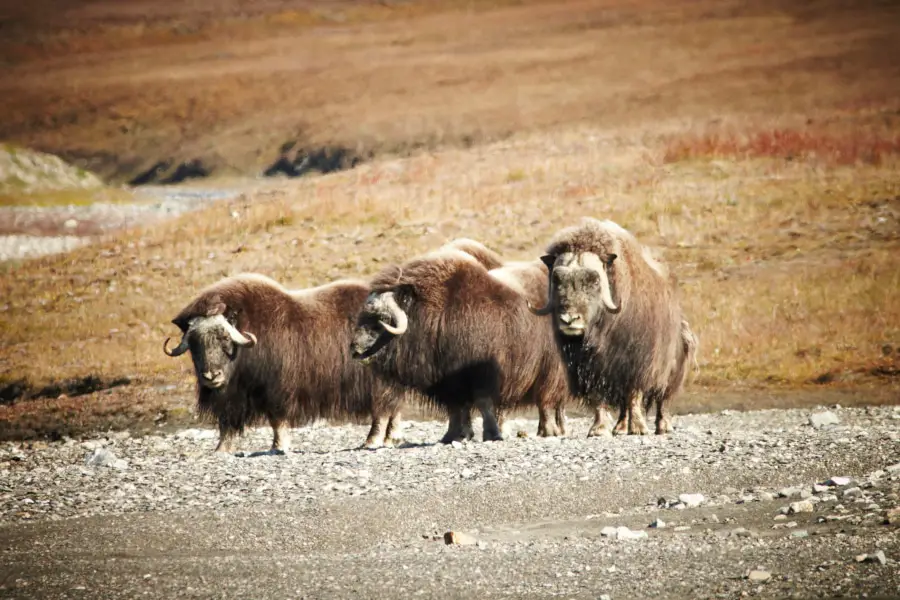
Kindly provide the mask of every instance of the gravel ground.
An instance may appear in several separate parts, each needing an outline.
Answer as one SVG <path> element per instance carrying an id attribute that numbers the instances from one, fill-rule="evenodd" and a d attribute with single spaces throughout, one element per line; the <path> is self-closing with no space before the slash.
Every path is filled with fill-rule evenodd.
<path id="1" fill-rule="evenodd" d="M 432 444 L 444 430 L 440 422 L 407 422 L 402 447 L 360 451 L 365 427 L 319 425 L 294 431 L 294 449 L 286 455 L 267 454 L 270 432 L 263 427 L 245 436 L 236 455 L 214 455 L 215 431 L 191 428 L 173 434 L 131 437 L 125 432 L 78 441 L 5 443 L 0 450 L 0 595 L 15 597 L 371 597 L 388 595 L 613 598 L 785 597 L 896 596 L 900 593 L 900 407 L 837 409 L 731 412 L 677 417 L 675 431 L 667 437 L 584 438 L 590 420 L 571 419 L 568 439 L 536 439 L 534 420 L 511 420 L 509 440 L 496 443 Z M 444 544 L 448 530 L 472 544 Z"/>
<path id="2" fill-rule="evenodd" d="M 146 186 L 132 190 L 136 203 L 98 202 L 82 206 L 26 206 L 0 207 L 0 262 L 28 258 L 69 251 L 81 245 L 89 243 L 104 234 L 131 226 L 144 225 L 170 218 L 201 208 L 213 202 L 238 196 L 239 191 L 232 189 L 183 189 L 161 186 Z"/>

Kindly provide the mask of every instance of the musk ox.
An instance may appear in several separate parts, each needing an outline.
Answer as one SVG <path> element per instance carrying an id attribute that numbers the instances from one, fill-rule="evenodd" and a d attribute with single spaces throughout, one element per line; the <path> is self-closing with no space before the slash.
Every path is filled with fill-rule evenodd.
<path id="1" fill-rule="evenodd" d="M 656 434 L 666 433 L 670 427 L 668 402 L 682 387 L 688 371 L 688 363 L 696 364 L 696 338 L 682 314 L 675 288 L 666 268 L 626 230 L 613 222 L 586 218 L 581 225 L 563 229 L 553 238 L 541 260 L 550 268 L 550 283 L 546 306 L 532 311 L 543 316 L 551 313 L 558 347 L 566 365 L 572 392 L 597 406 L 595 420 L 588 436 L 609 434 L 609 424 L 599 404 L 602 400 L 620 409 L 614 433 L 646 434 L 644 412 L 656 403 Z"/>
<path id="2" fill-rule="evenodd" d="M 497 415 L 523 404 L 536 404 L 540 412 L 539 435 L 557 435 L 564 423 L 553 423 L 569 396 L 565 370 L 556 348 L 550 326 L 529 312 L 527 298 L 543 297 L 546 292 L 547 269 L 539 260 L 527 265 L 518 264 L 490 270 L 465 251 L 447 247 L 385 270 L 371 280 L 372 291 L 359 315 L 352 345 L 354 357 L 369 365 L 381 377 L 393 383 L 414 388 L 448 411 L 451 420 L 441 443 L 473 438 L 470 413 L 476 407 L 483 416 L 483 440 L 502 440 Z"/>
<path id="3" fill-rule="evenodd" d="M 272 450 L 286 451 L 290 444 L 288 427 L 304 425 L 318 418 L 350 417 L 356 419 L 372 415 L 372 425 L 365 444 L 368 448 L 388 441 L 399 423 L 399 405 L 409 394 L 393 388 L 350 357 L 349 347 L 357 313 L 370 292 L 366 282 L 343 280 L 299 291 L 289 291 L 263 275 L 244 274 L 220 280 L 204 289 L 171 321 L 183 331 L 180 343 L 170 351 L 167 338 L 163 351 L 174 358 L 190 350 L 197 380 L 199 412 L 217 418 L 220 438 L 216 451 L 231 452 L 235 437 L 247 427 L 268 421 L 274 431 Z"/>

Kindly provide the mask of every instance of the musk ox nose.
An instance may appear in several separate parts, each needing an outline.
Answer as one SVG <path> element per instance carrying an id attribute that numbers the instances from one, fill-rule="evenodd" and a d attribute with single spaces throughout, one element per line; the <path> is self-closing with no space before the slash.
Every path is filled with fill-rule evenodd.
<path id="1" fill-rule="evenodd" d="M 581 320 L 580 315 L 565 312 L 558 315 L 561 322 L 567 325 L 571 325 Z"/>
<path id="2" fill-rule="evenodd" d="M 215 370 L 211 371 L 207 371 L 202 373 L 203 378 L 208 381 L 212 381 L 216 380 L 220 378 L 222 374 L 222 370 Z"/>

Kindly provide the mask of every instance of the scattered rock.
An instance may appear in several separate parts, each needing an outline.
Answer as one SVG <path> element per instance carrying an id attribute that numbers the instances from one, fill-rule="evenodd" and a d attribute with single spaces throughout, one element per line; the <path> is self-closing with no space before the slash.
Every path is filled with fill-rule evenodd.
<path id="1" fill-rule="evenodd" d="M 814 512 L 814 507 L 813 503 L 807 500 L 802 501 L 794 502 L 789 505 L 788 510 L 788 514 Z"/>
<path id="2" fill-rule="evenodd" d="M 633 540 L 644 539 L 649 537 L 646 531 L 634 531 L 624 526 L 614 527 L 608 526 L 601 529 L 601 535 L 612 539 L 625 540 Z"/>
<path id="3" fill-rule="evenodd" d="M 852 479 L 849 477 L 837 476 L 829 479 L 826 483 L 826 485 L 836 487 L 840 487 L 845 486 L 851 483 Z"/>
<path id="4" fill-rule="evenodd" d="M 886 524 L 900 524 L 900 507 L 890 509 L 886 512 L 885 521 Z"/>
<path id="5" fill-rule="evenodd" d="M 655 520 L 650 523 L 650 527 L 653 528 L 664 528 L 666 527 L 666 523 L 661 519 L 660 518 L 656 518 Z"/>
<path id="6" fill-rule="evenodd" d="M 102 448 L 96 448 L 93 453 L 86 458 L 85 463 L 88 466 L 96 466 L 109 467 L 121 470 L 127 469 L 128 465 L 127 461 L 123 459 L 118 459 L 110 450 L 100 447 Z"/>
<path id="7" fill-rule="evenodd" d="M 877 562 L 882 565 L 884 565 L 887 563 L 887 559 L 885 553 L 880 550 L 876 552 L 871 554 L 860 554 L 855 557 L 855 561 L 859 563 L 866 562 Z"/>
<path id="8" fill-rule="evenodd" d="M 801 539 L 803 538 L 807 538 L 809 535 L 807 530 L 797 530 L 790 533 L 791 538 L 797 538 Z"/>
<path id="9" fill-rule="evenodd" d="M 822 411 L 824 412 L 814 413 L 809 416 L 809 424 L 816 429 L 821 429 L 832 425 L 836 425 L 840 423 L 840 421 L 836 414 L 830 411 Z"/>
<path id="10" fill-rule="evenodd" d="M 778 497 L 791 498 L 800 497 L 800 489 L 793 487 L 789 487 L 787 488 L 783 488 L 777 492 Z"/>
<path id="11" fill-rule="evenodd" d="M 760 501 L 766 501 L 766 502 L 774 500 L 775 496 L 772 493 L 763 491 L 765 492 L 759 492 L 758 497 Z"/>
<path id="12" fill-rule="evenodd" d="M 444 535 L 445 544 L 450 545 L 476 545 L 479 541 L 474 537 L 465 533 L 457 531 L 447 531 Z"/>
<path id="13" fill-rule="evenodd" d="M 853 487 L 843 490 L 843 498 L 849 498 L 858 497 L 862 495 L 862 490 L 858 487 Z"/>
<path id="14" fill-rule="evenodd" d="M 813 486 L 813 493 L 818 494 L 824 493 L 829 491 L 830 489 L 831 488 L 827 485 L 815 484 Z"/>
<path id="15" fill-rule="evenodd" d="M 700 506 L 705 500 L 705 497 L 701 494 L 680 494 L 678 498 L 680 502 L 684 504 L 687 508 L 692 508 Z"/>
<path id="16" fill-rule="evenodd" d="M 747 579 L 752 582 L 757 583 L 763 583 L 769 581 L 771 578 L 771 573 L 767 571 L 763 570 L 751 570 L 747 575 Z"/>

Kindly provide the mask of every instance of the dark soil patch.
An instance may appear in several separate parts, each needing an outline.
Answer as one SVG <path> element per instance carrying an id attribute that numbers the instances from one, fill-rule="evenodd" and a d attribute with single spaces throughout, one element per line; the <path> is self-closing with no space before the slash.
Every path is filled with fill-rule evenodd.
<path id="1" fill-rule="evenodd" d="M 207 177 L 212 173 L 213 169 L 205 164 L 201 159 L 195 159 L 179 162 L 168 159 L 158 162 L 129 181 L 129 185 L 166 184 L 175 184 L 183 182 L 189 179 L 198 179 Z"/>
<path id="2" fill-rule="evenodd" d="M 279 157 L 262 173 L 268 177 L 282 175 L 293 177 L 298 177 L 310 172 L 316 172 L 324 174 L 353 168 L 365 161 L 367 157 L 347 148 L 336 146 L 329 146 L 317 148 L 309 148 L 303 147 L 294 142 L 288 142 L 281 147 Z"/>
<path id="3" fill-rule="evenodd" d="M 72 397 L 96 392 L 130 384 L 131 380 L 127 377 L 122 377 L 109 380 L 104 380 L 94 375 L 90 375 L 80 378 L 50 383 L 41 387 L 35 387 L 23 379 L 8 381 L 0 380 L 0 405 L 11 405 L 19 401 L 46 398 L 57 398 L 63 395 Z"/>

